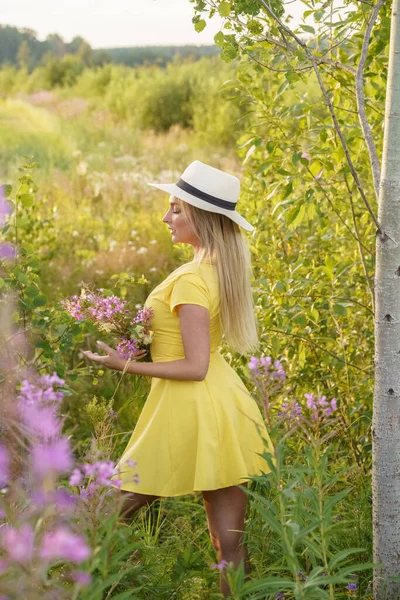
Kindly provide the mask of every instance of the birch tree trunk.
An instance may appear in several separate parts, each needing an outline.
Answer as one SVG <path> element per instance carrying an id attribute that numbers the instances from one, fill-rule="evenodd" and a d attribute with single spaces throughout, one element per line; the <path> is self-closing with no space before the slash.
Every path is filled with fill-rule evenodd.
<path id="1" fill-rule="evenodd" d="M 383 565 L 382 570 L 376 570 L 374 589 L 376 600 L 398 600 L 400 596 L 400 582 L 387 582 L 387 577 L 400 577 L 400 29 L 399 0 L 393 0 L 390 49 L 385 118 L 385 126 L 379 201 L 379 220 L 382 232 L 377 238 L 376 273 L 376 312 L 375 331 L 376 339 L 373 432 L 373 505 L 374 561 Z"/>

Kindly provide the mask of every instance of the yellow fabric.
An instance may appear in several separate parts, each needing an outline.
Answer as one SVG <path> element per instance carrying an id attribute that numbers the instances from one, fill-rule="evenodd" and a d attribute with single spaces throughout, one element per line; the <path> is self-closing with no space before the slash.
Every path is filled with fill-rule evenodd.
<path id="1" fill-rule="evenodd" d="M 270 442 L 259 408 L 239 377 L 218 352 L 221 336 L 219 320 L 219 295 L 215 267 L 210 263 L 191 262 L 181 266 L 152 291 L 144 305 L 154 309 L 152 328 L 154 332 L 151 350 L 152 361 L 173 361 L 184 357 L 179 321 L 176 311 L 177 304 L 196 304 L 206 307 L 210 313 L 211 352 L 209 369 L 204 381 L 178 381 L 153 378 L 150 392 L 136 426 L 118 465 L 121 470 L 121 489 L 146 494 L 161 496 L 176 496 L 203 490 L 211 490 L 243 483 L 250 475 L 270 472 L 267 463 L 260 455 Z M 133 474 L 136 470 L 141 481 L 137 484 L 133 482 Z M 129 464 L 129 460 L 138 463 L 134 470 Z"/>

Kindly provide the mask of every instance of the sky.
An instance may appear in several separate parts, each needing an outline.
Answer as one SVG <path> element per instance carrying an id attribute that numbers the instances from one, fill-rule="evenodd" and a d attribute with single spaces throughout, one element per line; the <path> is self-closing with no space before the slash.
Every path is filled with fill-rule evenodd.
<path id="1" fill-rule="evenodd" d="M 189 0 L 23 0 L 0 0 L 0 24 L 29 28 L 37 32 L 39 39 L 43 39 L 50 33 L 59 33 L 68 43 L 75 36 L 81 36 L 94 48 L 100 48 L 126 46 L 159 45 L 212 44 L 214 35 L 221 29 L 222 20 L 219 15 L 212 18 L 203 32 L 197 33 L 192 25 L 193 7 Z M 290 5 L 290 14 L 304 10 L 304 6 L 299 0 Z"/>

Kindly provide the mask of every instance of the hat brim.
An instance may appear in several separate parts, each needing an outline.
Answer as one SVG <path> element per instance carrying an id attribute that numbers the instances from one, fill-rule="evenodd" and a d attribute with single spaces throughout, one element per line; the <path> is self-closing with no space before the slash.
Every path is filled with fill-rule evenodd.
<path id="1" fill-rule="evenodd" d="M 150 186 L 157 188 L 170 194 L 198 208 L 212 212 L 225 215 L 245 230 L 249 231 L 253 231 L 254 227 L 236 211 L 229 210 L 213 205 L 190 194 L 181 189 L 175 184 L 161 184 L 149 183 Z"/>

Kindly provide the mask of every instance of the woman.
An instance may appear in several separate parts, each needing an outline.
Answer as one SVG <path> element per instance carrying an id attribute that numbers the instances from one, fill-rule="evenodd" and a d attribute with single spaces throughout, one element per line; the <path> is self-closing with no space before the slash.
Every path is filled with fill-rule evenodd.
<path id="1" fill-rule="evenodd" d="M 211 539 L 219 561 L 233 562 L 236 567 L 243 560 L 248 570 L 246 550 L 242 542 L 247 495 L 237 484 L 245 485 L 251 475 L 268 472 L 267 462 L 260 455 L 270 441 L 258 407 L 240 379 L 217 350 L 223 333 L 232 350 L 244 353 L 256 349 L 258 343 L 250 283 L 250 265 L 248 248 L 238 226 L 250 231 L 254 228 L 235 209 L 241 184 L 237 178 L 196 160 L 185 171 L 176 184 L 150 184 L 170 193 L 169 208 L 162 221 L 170 228 L 173 243 L 188 243 L 194 247 L 194 260 L 176 269 L 148 297 L 144 306 L 153 308 L 153 338 L 151 349 L 152 362 L 129 362 L 125 372 L 152 376 L 151 390 L 135 429 L 118 465 L 121 470 L 122 488 L 127 495 L 124 511 L 129 514 L 161 497 L 188 494 L 198 490 L 202 492 Z M 127 364 L 114 349 L 98 342 L 107 355 L 85 352 L 87 357 L 109 368 L 123 370 Z M 133 461 L 137 462 L 140 484 L 133 483 Z M 229 596 L 229 587 L 221 572 L 221 592 Z"/>

